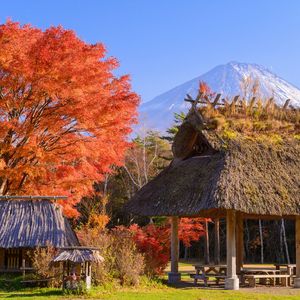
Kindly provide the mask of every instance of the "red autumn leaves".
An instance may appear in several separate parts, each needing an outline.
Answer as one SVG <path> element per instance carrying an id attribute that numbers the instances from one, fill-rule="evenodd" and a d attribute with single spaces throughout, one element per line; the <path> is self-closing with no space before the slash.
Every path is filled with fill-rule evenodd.
<path id="1" fill-rule="evenodd" d="M 140 99 L 131 89 L 128 76 L 114 77 L 113 70 L 119 65 L 115 58 L 105 58 L 105 47 L 101 44 L 90 45 L 79 39 L 74 32 L 60 27 L 51 27 L 44 31 L 27 25 L 22 27 L 18 23 L 8 22 L 0 27 L 0 138 L 0 194 L 39 194 L 56 195 L 61 194 L 71 196 L 70 200 L 64 203 L 65 211 L 70 215 L 74 215 L 73 204 L 91 191 L 93 182 L 102 179 L 104 173 L 109 172 L 112 165 L 120 165 L 128 145 L 126 138 L 131 131 L 130 127 L 135 122 L 136 108 Z"/>
<path id="2" fill-rule="evenodd" d="M 150 224 L 144 227 L 140 227 L 135 224 L 129 227 L 129 229 L 133 234 L 134 239 L 140 252 L 144 254 L 148 271 L 148 273 L 161 274 L 165 270 L 170 258 L 170 224 L 166 223 L 165 225 L 159 226 L 152 224 Z M 201 218 L 181 218 L 179 225 L 179 240 L 187 247 L 191 246 L 191 242 L 199 240 L 204 234 L 203 219 Z"/>

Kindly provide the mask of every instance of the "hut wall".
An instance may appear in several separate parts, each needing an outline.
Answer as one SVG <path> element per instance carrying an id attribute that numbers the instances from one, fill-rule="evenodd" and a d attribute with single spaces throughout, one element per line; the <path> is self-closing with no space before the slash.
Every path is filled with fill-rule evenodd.
<path id="1" fill-rule="evenodd" d="M 4 269 L 5 265 L 5 260 L 4 256 L 5 250 L 2 248 L 0 248 L 0 269 Z"/>
<path id="2" fill-rule="evenodd" d="M 32 267 L 32 261 L 31 257 L 33 256 L 35 249 L 23 248 L 22 249 L 22 260 L 23 261 L 24 258 L 25 260 L 25 267 L 27 268 Z M 21 263 L 22 264 L 24 262 L 22 262 Z"/>

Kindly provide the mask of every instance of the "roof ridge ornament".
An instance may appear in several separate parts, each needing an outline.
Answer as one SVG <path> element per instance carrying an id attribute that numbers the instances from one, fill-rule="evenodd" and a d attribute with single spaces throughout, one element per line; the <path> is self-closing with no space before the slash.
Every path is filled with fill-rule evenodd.
<path id="1" fill-rule="evenodd" d="M 230 105 L 231 107 L 235 106 L 236 107 L 243 107 L 241 102 L 245 101 L 245 98 L 241 98 L 239 94 L 233 97 L 231 102 L 228 102 L 225 97 L 221 99 L 222 94 L 220 93 L 216 94 L 216 96 L 210 101 L 207 95 L 203 92 L 199 91 L 195 99 L 189 94 L 187 94 L 185 99 L 183 100 L 191 103 L 191 106 L 190 111 L 197 111 L 197 104 L 210 104 L 214 109 L 218 106 L 223 106 Z M 287 99 L 282 106 L 274 104 L 279 108 L 285 110 L 289 108 L 292 109 L 296 109 L 290 103 L 291 99 Z M 255 107 L 255 105 L 257 101 L 258 100 L 256 96 L 254 96 L 246 102 L 248 102 L 249 107 L 253 108 L 257 108 L 257 104 Z M 269 97 L 271 98 L 267 98 L 266 105 L 271 105 L 269 104 L 274 103 L 274 97 Z"/>

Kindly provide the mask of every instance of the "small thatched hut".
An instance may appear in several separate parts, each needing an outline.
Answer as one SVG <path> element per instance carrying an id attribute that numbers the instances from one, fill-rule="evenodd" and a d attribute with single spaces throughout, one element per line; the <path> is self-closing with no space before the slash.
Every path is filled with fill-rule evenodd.
<path id="1" fill-rule="evenodd" d="M 242 249 L 243 227 L 243 218 L 290 218 L 296 220 L 297 266 L 297 273 L 294 286 L 300 287 L 300 137 L 300 111 L 293 108 L 279 108 L 270 99 L 264 107 L 260 102 L 255 105 L 254 100 L 248 105 L 243 101 L 239 102 L 236 97 L 230 105 L 227 101 L 219 104 L 214 101 L 210 102 L 199 93 L 198 100 L 188 100 L 194 104 L 175 137 L 172 147 L 174 158 L 170 165 L 155 178 L 139 190 L 127 205 L 126 209 L 134 214 L 148 216 L 172 216 L 171 272 L 168 277 L 170 281 L 179 280 L 178 269 L 178 216 L 227 217 L 227 277 L 225 286 L 229 289 L 238 289 L 239 283 L 236 273 L 236 267 L 241 265 L 243 257 Z M 201 107 L 196 107 L 198 102 L 206 103 Z"/>
<path id="2" fill-rule="evenodd" d="M 104 258 L 100 255 L 99 250 L 98 248 L 88 247 L 82 246 L 79 246 L 75 247 L 69 247 L 61 248 L 58 254 L 53 258 L 53 262 L 68 262 L 80 264 L 86 262 L 91 262 L 100 263 L 104 261 Z"/>
<path id="3" fill-rule="evenodd" d="M 19 271 L 21 267 L 31 268 L 31 262 L 28 253 L 38 247 L 45 247 L 49 245 L 58 248 L 73 246 L 78 246 L 79 242 L 67 219 L 63 216 L 61 208 L 58 204 L 54 203 L 50 199 L 55 197 L 37 197 L 33 199 L 23 197 L 13 197 L 13 199 L 4 199 L 0 200 L 0 271 L 5 272 L 14 272 Z"/>
<path id="4" fill-rule="evenodd" d="M 63 263 L 63 289 L 69 286 L 77 287 L 77 283 L 83 279 L 85 283 L 87 289 L 91 289 L 91 283 L 92 267 L 91 263 L 101 263 L 105 260 L 100 254 L 98 248 L 81 246 L 79 247 L 68 247 L 60 249 L 58 255 L 53 258 L 53 263 Z M 72 277 L 72 273 L 75 273 L 75 278 Z M 79 276 L 76 275 L 76 271 Z M 75 284 L 70 284 L 72 282 Z"/>

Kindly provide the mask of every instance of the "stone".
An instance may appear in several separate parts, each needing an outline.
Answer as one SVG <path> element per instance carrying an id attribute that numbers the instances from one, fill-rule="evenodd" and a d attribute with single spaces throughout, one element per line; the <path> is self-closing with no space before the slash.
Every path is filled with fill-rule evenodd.
<path id="1" fill-rule="evenodd" d="M 236 275 L 236 277 L 228 278 L 225 279 L 225 289 L 230 290 L 239 290 L 239 279 Z"/>
<path id="2" fill-rule="evenodd" d="M 173 272 L 169 272 L 168 275 L 168 283 L 177 283 L 181 281 L 181 273 Z"/>

